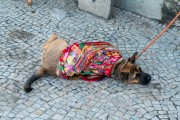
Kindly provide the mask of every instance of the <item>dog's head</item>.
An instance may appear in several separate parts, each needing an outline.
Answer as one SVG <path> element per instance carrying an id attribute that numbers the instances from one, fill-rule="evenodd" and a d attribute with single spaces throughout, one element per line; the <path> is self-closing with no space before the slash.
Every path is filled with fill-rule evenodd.
<path id="1" fill-rule="evenodd" d="M 143 71 L 140 66 L 135 63 L 136 58 L 135 58 L 138 53 L 136 52 L 132 55 L 133 56 L 127 59 L 128 60 L 123 60 L 118 66 L 117 64 L 116 70 L 116 74 L 118 79 L 122 80 L 124 82 L 132 84 L 138 84 L 147 85 L 151 80 L 151 76 L 148 74 L 144 72 Z"/>

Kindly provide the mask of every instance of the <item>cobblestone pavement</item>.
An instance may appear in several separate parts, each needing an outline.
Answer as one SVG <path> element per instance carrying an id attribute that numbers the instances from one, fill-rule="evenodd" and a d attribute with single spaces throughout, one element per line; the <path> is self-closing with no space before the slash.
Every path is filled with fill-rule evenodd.
<path id="1" fill-rule="evenodd" d="M 40 64 L 41 47 L 52 33 L 58 33 L 59 37 L 65 38 L 70 43 L 80 41 L 108 41 L 118 47 L 125 58 L 131 55 L 136 51 L 141 51 L 147 43 L 165 27 L 157 22 L 136 15 L 119 9 L 115 9 L 115 17 L 109 20 L 105 20 L 90 14 L 82 11 L 77 8 L 77 2 L 72 2 L 72 0 L 34 0 L 33 7 L 28 7 L 24 5 L 24 0 L 0 0 L 0 75 L 0 120 L 37 120 L 50 119 L 67 120 L 71 119 L 76 120 L 101 120 L 110 120 L 127 119 L 136 120 L 140 119 L 144 120 L 148 119 L 157 120 L 159 119 L 164 120 L 168 119 L 173 120 L 180 119 L 180 70 L 180 28 L 173 27 L 150 48 L 137 62 L 144 70 L 152 75 L 153 80 L 148 86 L 136 85 L 130 85 L 108 78 L 102 81 L 90 83 L 80 80 L 74 81 L 70 81 L 58 78 L 47 76 L 38 81 L 33 84 L 34 90 L 28 94 L 23 91 L 23 85 L 26 80 L 37 68 Z"/>

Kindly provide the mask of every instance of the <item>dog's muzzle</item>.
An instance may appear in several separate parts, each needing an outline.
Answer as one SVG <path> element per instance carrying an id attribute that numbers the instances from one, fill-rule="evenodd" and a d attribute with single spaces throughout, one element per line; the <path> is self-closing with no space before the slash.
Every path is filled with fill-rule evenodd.
<path id="1" fill-rule="evenodd" d="M 147 85 L 151 80 L 151 76 L 148 74 L 143 72 L 140 74 L 140 78 L 139 81 L 140 79 L 140 84 L 143 85 Z"/>

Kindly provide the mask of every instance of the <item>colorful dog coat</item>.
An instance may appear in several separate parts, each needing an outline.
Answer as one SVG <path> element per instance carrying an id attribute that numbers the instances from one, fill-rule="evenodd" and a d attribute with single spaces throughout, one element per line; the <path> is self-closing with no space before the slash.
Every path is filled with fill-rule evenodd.
<path id="1" fill-rule="evenodd" d="M 71 79 L 76 78 L 80 78 L 84 80 L 93 81 L 101 80 L 105 76 L 111 77 L 111 70 L 114 63 L 122 57 L 119 51 L 115 48 L 110 43 L 106 42 L 86 42 L 84 43 L 75 43 L 69 46 L 65 49 L 63 51 L 61 55 L 60 56 L 59 62 L 57 66 L 56 72 L 57 76 L 61 76 L 62 78 Z"/>

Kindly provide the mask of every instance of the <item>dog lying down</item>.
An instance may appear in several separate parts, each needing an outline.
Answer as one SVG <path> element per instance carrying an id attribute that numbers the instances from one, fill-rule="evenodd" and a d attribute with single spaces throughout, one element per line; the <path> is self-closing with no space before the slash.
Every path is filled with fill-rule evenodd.
<path id="1" fill-rule="evenodd" d="M 151 78 L 152 77 L 148 74 L 142 71 L 141 67 L 135 63 L 135 56 L 139 53 L 135 52 L 130 58 L 126 59 L 122 57 L 120 52 L 108 42 L 95 42 L 75 43 L 73 44 L 68 46 L 66 41 L 62 39 L 57 39 L 57 35 L 53 34 L 45 44 L 43 47 L 42 60 L 42 64 L 39 68 L 26 82 L 24 86 L 24 90 L 29 93 L 32 89 L 31 85 L 35 81 L 39 79 L 45 75 L 46 74 L 48 75 L 61 77 L 66 79 L 73 80 L 81 79 L 89 81 L 97 81 L 102 80 L 105 76 L 115 78 L 113 79 L 118 79 L 126 83 L 133 84 L 139 84 L 146 85 L 150 82 Z"/>

